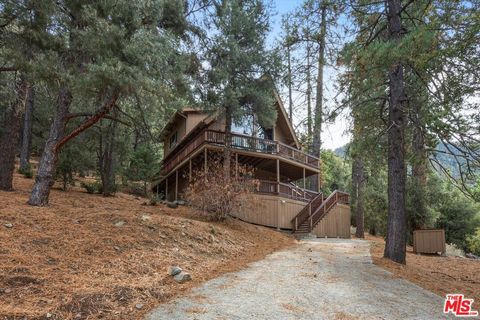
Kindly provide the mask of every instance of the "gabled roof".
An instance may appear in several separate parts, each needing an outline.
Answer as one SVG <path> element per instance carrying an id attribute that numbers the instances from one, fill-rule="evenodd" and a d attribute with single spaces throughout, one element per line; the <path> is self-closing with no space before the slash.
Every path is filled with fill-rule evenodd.
<path id="1" fill-rule="evenodd" d="M 300 144 L 296 135 L 295 131 L 294 131 L 292 123 L 288 116 L 282 100 L 277 90 L 275 88 L 274 90 L 275 97 L 276 99 L 280 110 L 280 114 L 276 116 L 278 117 L 282 116 L 282 119 L 286 124 L 288 128 L 290 134 L 294 142 L 297 149 L 300 149 Z M 277 123 L 279 119 L 277 117 Z"/>
<path id="2" fill-rule="evenodd" d="M 182 119 L 180 118 L 186 119 L 188 113 L 203 113 L 200 110 L 191 108 L 184 108 L 184 109 L 176 111 L 171 117 L 170 119 L 161 131 L 160 135 L 160 139 L 164 139 L 170 132 L 174 126 L 177 119 Z"/>
<path id="3" fill-rule="evenodd" d="M 294 142 L 297 149 L 300 149 L 300 144 L 297 136 L 293 128 L 291 121 L 288 116 L 282 100 L 277 90 L 275 88 L 274 91 L 275 99 L 278 106 L 279 112 L 277 116 L 277 124 L 279 120 L 285 124 L 288 130 L 290 136 Z M 184 108 L 184 109 L 177 111 L 173 114 L 171 118 L 161 131 L 160 138 L 163 139 L 170 133 L 177 119 L 181 118 L 186 119 L 188 113 L 203 113 L 201 110 L 192 108 Z M 211 122 L 215 118 L 210 116 L 206 118 Z"/>

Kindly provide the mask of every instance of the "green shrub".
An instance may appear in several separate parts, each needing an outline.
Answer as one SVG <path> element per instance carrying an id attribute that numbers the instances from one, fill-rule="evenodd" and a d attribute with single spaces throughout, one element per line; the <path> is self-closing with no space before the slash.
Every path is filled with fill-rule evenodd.
<path id="1" fill-rule="evenodd" d="M 28 164 L 26 168 L 21 168 L 17 171 L 21 174 L 26 178 L 30 179 L 33 178 L 33 170 L 30 164 Z"/>
<path id="2" fill-rule="evenodd" d="M 81 187 L 85 189 L 89 194 L 101 193 L 101 184 L 97 183 L 99 182 L 94 182 L 90 183 L 82 182 L 81 185 Z"/>
<path id="3" fill-rule="evenodd" d="M 155 194 L 152 194 L 149 198 L 149 204 L 153 206 L 157 205 L 160 201 L 160 197 Z"/>
<path id="4" fill-rule="evenodd" d="M 467 244 L 467 246 L 470 252 L 476 255 L 480 255 L 480 228 L 477 228 L 475 233 L 472 235 L 468 236 L 466 240 Z"/>

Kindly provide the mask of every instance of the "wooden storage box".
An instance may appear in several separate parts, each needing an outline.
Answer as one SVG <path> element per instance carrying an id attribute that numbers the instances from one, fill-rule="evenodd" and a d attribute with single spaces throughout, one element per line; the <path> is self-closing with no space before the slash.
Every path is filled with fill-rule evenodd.
<path id="1" fill-rule="evenodd" d="M 427 229 L 425 230 L 415 230 L 413 233 L 413 249 L 414 253 L 439 253 L 445 254 L 446 250 L 445 237 L 445 233 L 443 229 Z"/>

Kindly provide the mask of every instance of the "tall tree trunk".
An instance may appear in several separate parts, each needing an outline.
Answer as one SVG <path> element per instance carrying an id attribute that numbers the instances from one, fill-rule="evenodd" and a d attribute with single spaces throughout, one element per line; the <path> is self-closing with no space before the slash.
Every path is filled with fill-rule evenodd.
<path id="1" fill-rule="evenodd" d="M 412 167 L 412 174 L 413 186 L 412 201 L 415 205 L 415 211 L 410 219 L 411 232 L 416 229 L 427 227 L 428 217 L 426 199 L 427 175 L 427 157 L 425 145 L 425 141 L 423 123 L 421 115 L 421 107 L 419 103 L 415 103 L 413 108 L 415 120 L 412 139 L 412 146 L 413 158 L 411 163 Z"/>
<path id="2" fill-rule="evenodd" d="M 309 144 L 311 143 L 313 122 L 312 119 L 312 113 L 311 96 L 312 92 L 311 75 L 311 65 L 310 56 L 311 52 L 310 43 L 307 43 L 307 68 L 306 73 L 307 71 L 306 77 L 307 87 L 306 91 L 307 109 L 307 136 Z"/>
<path id="3" fill-rule="evenodd" d="M 356 224 L 356 234 L 355 234 L 357 238 L 364 238 L 364 208 L 365 188 L 366 182 L 364 162 L 358 154 L 354 158 L 352 166 L 352 182 L 354 186 L 354 213 Z"/>
<path id="4" fill-rule="evenodd" d="M 56 112 L 50 130 L 49 136 L 47 140 L 40 160 L 38 169 L 34 184 L 28 203 L 35 206 L 44 206 L 48 205 L 50 190 L 54 183 L 54 179 L 56 171 L 56 165 L 58 158 L 58 143 L 63 139 L 66 122 L 66 118 L 72 99 L 70 92 L 66 87 L 61 87 L 57 98 L 56 107 Z"/>
<path id="5" fill-rule="evenodd" d="M 115 136 L 117 125 L 117 121 L 111 121 L 107 127 L 106 135 L 103 146 L 101 150 L 99 150 L 102 155 L 100 165 L 100 174 L 102 182 L 102 192 L 103 196 L 112 196 L 115 192 L 115 171 L 114 166 Z"/>
<path id="6" fill-rule="evenodd" d="M 226 107 L 225 114 L 226 119 L 225 120 L 225 145 L 223 153 L 224 169 L 224 178 L 226 183 L 230 182 L 231 164 L 231 138 L 232 116 L 232 112 L 230 107 Z"/>
<path id="7" fill-rule="evenodd" d="M 391 66 L 389 73 L 389 108 L 388 151 L 388 213 L 386 242 L 384 256 L 396 262 L 405 264 L 406 246 L 406 235 L 405 192 L 406 175 L 405 158 L 405 117 L 406 97 L 405 92 L 404 69 L 402 63 L 398 62 Z M 403 36 L 404 32 L 400 16 L 401 10 L 401 0 L 387 0 L 388 22 L 389 33 L 391 41 L 398 42 Z"/>
<path id="8" fill-rule="evenodd" d="M 61 87 L 57 99 L 57 110 L 52 124 L 50 130 L 49 137 L 46 142 L 42 156 L 39 165 L 34 185 L 28 203 L 37 206 L 44 206 L 48 205 L 50 189 L 53 186 L 59 152 L 66 143 L 95 124 L 113 109 L 120 93 L 115 89 L 112 95 L 99 110 L 83 122 L 77 127 L 69 133 L 65 135 L 65 126 L 69 116 L 68 112 L 72 99 L 70 91 L 65 87 Z"/>
<path id="9" fill-rule="evenodd" d="M 312 154 L 317 157 L 320 158 L 321 141 L 321 137 L 323 117 L 323 80 L 325 61 L 326 30 L 326 12 L 327 10 L 326 3 L 322 0 L 321 11 L 320 33 L 318 41 L 319 48 L 318 63 L 318 73 L 316 81 L 316 99 L 315 108 L 314 123 L 312 147 Z M 315 179 L 313 182 L 313 190 L 320 189 L 319 180 Z"/>
<path id="10" fill-rule="evenodd" d="M 293 105 L 292 86 L 292 77 L 291 58 L 291 47 L 289 44 L 287 47 L 288 72 L 288 86 L 289 106 L 289 117 L 291 122 L 293 123 Z"/>
<path id="11" fill-rule="evenodd" d="M 24 123 L 22 135 L 22 143 L 20 153 L 20 170 L 24 171 L 28 169 L 30 165 L 29 161 L 30 159 L 30 153 L 32 134 L 32 122 L 34 106 L 34 99 L 35 89 L 31 84 L 28 88 L 27 97 L 25 108 Z"/>
<path id="12" fill-rule="evenodd" d="M 9 191 L 13 190 L 13 176 L 15 168 L 15 159 L 17 144 L 19 137 L 20 125 L 26 102 L 28 88 L 28 84 L 23 75 L 20 75 L 20 79 L 16 85 L 16 92 L 17 96 L 15 101 L 9 110 L 6 119 L 6 124 L 4 132 L 0 140 L 0 190 Z"/>

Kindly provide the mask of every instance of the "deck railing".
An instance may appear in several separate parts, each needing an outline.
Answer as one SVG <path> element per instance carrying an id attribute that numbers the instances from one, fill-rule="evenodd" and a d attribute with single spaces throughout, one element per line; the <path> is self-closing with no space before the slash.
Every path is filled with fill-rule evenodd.
<path id="1" fill-rule="evenodd" d="M 302 151 L 289 146 L 277 141 L 248 136 L 240 134 L 231 133 L 231 148 L 238 149 L 252 152 L 256 152 L 268 154 L 277 154 L 286 159 L 289 159 L 316 168 L 319 166 L 319 159 Z M 225 133 L 221 131 L 209 130 L 204 130 L 178 151 L 167 156 L 163 163 L 162 175 L 170 171 L 203 144 L 207 143 L 224 146 L 225 144 Z"/>
<path id="2" fill-rule="evenodd" d="M 277 141 L 264 139 L 235 133 L 231 133 L 231 148 L 240 149 L 253 152 L 258 152 L 270 154 L 278 154 L 287 159 L 290 159 L 317 168 L 319 164 L 319 159 L 302 151 Z M 225 133 L 220 131 L 208 130 L 206 132 L 206 141 L 214 144 L 225 145 Z"/>
<path id="3" fill-rule="evenodd" d="M 318 193 L 310 190 L 304 189 L 294 185 L 280 182 L 265 180 L 259 180 L 259 183 L 257 191 L 258 193 L 269 194 L 273 194 L 292 199 L 296 200 L 305 201 L 309 202 L 310 201 L 317 196 Z"/>

